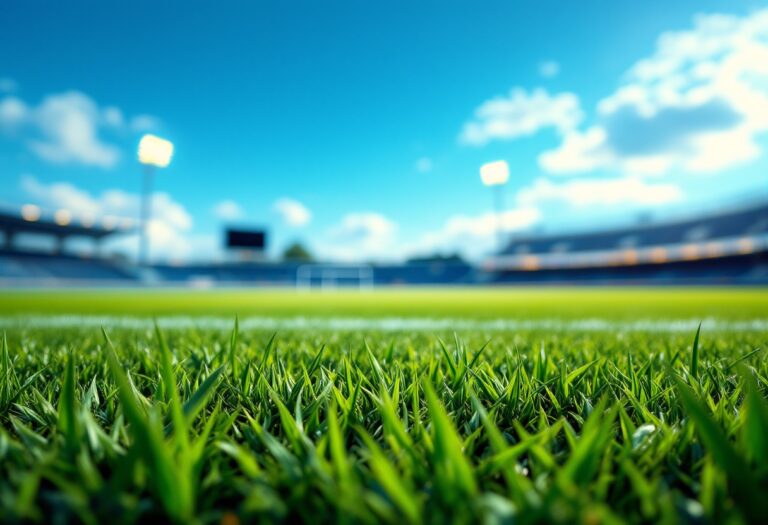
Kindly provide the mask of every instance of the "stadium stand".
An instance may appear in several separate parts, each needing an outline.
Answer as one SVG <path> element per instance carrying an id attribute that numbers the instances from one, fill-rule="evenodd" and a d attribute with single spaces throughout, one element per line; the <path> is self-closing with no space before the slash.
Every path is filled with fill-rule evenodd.
<path id="1" fill-rule="evenodd" d="M 768 204 L 763 204 L 681 220 L 602 231 L 579 232 L 568 234 L 529 236 L 514 239 L 502 253 L 486 261 L 484 269 L 495 274 L 494 282 L 503 283 L 580 282 L 621 283 L 648 282 L 661 284 L 672 283 L 707 283 L 752 284 L 768 282 Z"/>
<path id="2" fill-rule="evenodd" d="M 78 284 L 96 285 L 102 283 L 106 285 L 137 282 L 137 270 L 126 264 L 98 257 L 101 242 L 108 237 L 133 231 L 133 221 L 116 217 L 104 217 L 99 220 L 86 216 L 77 216 L 66 210 L 58 210 L 49 214 L 35 205 L 26 205 L 17 209 L 0 211 L 0 231 L 4 240 L 0 252 L 0 286 Z M 66 254 L 66 243 L 71 237 L 89 240 L 93 247 L 91 255 Z M 34 246 L 25 246 L 21 239 L 53 239 L 53 248 L 47 251 Z"/>
<path id="3" fill-rule="evenodd" d="M 214 284 L 286 285 L 291 286 L 296 285 L 299 268 L 306 265 L 299 263 L 231 263 L 182 266 L 162 265 L 153 267 L 160 280 L 168 283 L 201 285 Z M 464 263 L 414 263 L 410 264 L 375 265 L 364 265 L 372 271 L 372 284 L 376 286 L 399 285 L 469 284 L 475 280 L 471 277 L 473 267 Z M 333 286 L 356 286 L 360 283 L 355 279 L 334 279 Z M 321 286 L 322 275 L 318 272 L 307 285 Z M 327 265 L 317 264 L 322 267 Z"/>
<path id="4" fill-rule="evenodd" d="M 137 272 L 131 267 L 109 260 L 71 255 L 5 251 L 0 251 L 0 282 L 4 284 L 76 284 L 80 283 L 91 285 L 102 283 L 106 285 L 117 284 L 130 284 L 137 281 Z"/>

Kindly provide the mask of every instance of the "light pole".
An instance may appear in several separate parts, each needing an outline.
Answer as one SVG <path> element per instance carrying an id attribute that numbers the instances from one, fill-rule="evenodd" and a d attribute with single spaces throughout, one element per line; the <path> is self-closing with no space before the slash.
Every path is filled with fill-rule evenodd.
<path id="1" fill-rule="evenodd" d="M 138 158 L 143 167 L 143 184 L 140 217 L 140 225 L 139 262 L 140 266 L 146 266 L 148 262 L 148 254 L 149 250 L 148 237 L 149 222 L 151 218 L 151 207 L 152 185 L 155 167 L 164 168 L 170 164 L 174 148 L 171 142 L 151 134 L 147 134 L 142 137 L 139 143 Z"/>
<path id="2" fill-rule="evenodd" d="M 503 217 L 504 207 L 504 199 L 503 188 L 507 183 L 509 176 L 509 168 L 507 162 L 503 160 L 483 164 L 480 168 L 480 173 L 481 179 L 484 185 L 492 188 L 494 195 L 494 207 L 496 215 L 497 243 L 497 253 L 501 253 L 504 248 L 504 236 L 503 229 L 504 221 Z"/>

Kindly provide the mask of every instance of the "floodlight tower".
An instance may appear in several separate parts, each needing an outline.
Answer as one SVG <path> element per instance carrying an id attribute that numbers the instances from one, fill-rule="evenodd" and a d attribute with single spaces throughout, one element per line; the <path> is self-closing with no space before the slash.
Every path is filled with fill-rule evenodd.
<path id="1" fill-rule="evenodd" d="M 148 253 L 149 249 L 148 238 L 148 231 L 151 214 L 151 207 L 152 185 L 155 168 L 166 168 L 170 163 L 174 148 L 171 142 L 151 134 L 146 134 L 140 139 L 138 150 L 138 158 L 143 167 L 144 174 L 141 207 L 140 225 L 139 264 L 144 267 L 148 262 Z"/>
<path id="2" fill-rule="evenodd" d="M 503 219 L 504 205 L 504 196 L 503 189 L 507 182 L 509 177 L 509 168 L 507 162 L 503 160 L 483 164 L 480 168 L 480 173 L 481 179 L 484 185 L 492 188 L 494 197 L 494 205 L 496 216 L 497 226 L 497 252 L 500 253 L 504 247 Z"/>

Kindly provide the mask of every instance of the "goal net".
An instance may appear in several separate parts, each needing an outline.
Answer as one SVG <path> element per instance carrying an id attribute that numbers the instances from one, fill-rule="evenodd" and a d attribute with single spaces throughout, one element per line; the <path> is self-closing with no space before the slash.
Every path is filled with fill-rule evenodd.
<path id="1" fill-rule="evenodd" d="M 366 265 L 339 265 L 309 264 L 298 267 L 296 275 L 296 285 L 298 289 L 332 289 L 343 287 L 365 289 L 370 289 L 374 287 L 373 268 Z"/>

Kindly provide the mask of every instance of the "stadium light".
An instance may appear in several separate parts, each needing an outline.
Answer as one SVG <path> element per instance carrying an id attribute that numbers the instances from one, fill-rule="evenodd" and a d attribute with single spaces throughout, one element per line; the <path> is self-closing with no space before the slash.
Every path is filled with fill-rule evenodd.
<path id="1" fill-rule="evenodd" d="M 31 204 L 26 205 L 22 206 L 21 211 L 22 218 L 26 221 L 33 222 L 39 220 L 41 215 L 41 211 L 39 207 Z"/>
<path id="2" fill-rule="evenodd" d="M 138 150 L 138 158 L 144 169 L 144 179 L 142 197 L 140 223 L 140 230 L 139 261 L 140 265 L 146 265 L 148 261 L 148 228 L 151 215 L 151 199 L 154 168 L 165 168 L 170 164 L 174 149 L 173 144 L 169 141 L 151 134 L 146 134 L 140 139 Z"/>
<path id="3" fill-rule="evenodd" d="M 738 240 L 738 252 L 741 254 L 749 254 L 755 252 L 755 244 L 752 238 L 745 237 Z"/>
<path id="4" fill-rule="evenodd" d="M 483 164 L 480 168 L 481 179 L 484 185 L 489 186 L 497 186 L 506 184 L 509 177 L 509 168 L 506 161 L 501 160 Z"/>
<path id="5" fill-rule="evenodd" d="M 164 168 L 169 165 L 173 154 L 173 144 L 169 141 L 151 134 L 146 134 L 141 139 L 139 145 L 138 154 L 139 160 L 142 164 L 147 165 Z"/>
<path id="6" fill-rule="evenodd" d="M 484 185 L 493 188 L 496 217 L 497 241 L 497 253 L 500 254 L 504 248 L 503 217 L 504 207 L 504 199 L 503 188 L 509 178 L 509 167 L 506 161 L 500 160 L 481 165 L 480 170 L 481 179 Z"/>
<path id="7" fill-rule="evenodd" d="M 70 224 L 71 220 L 71 211 L 64 209 L 60 209 L 55 212 L 54 216 L 54 220 L 57 225 L 62 226 L 66 226 Z"/>

